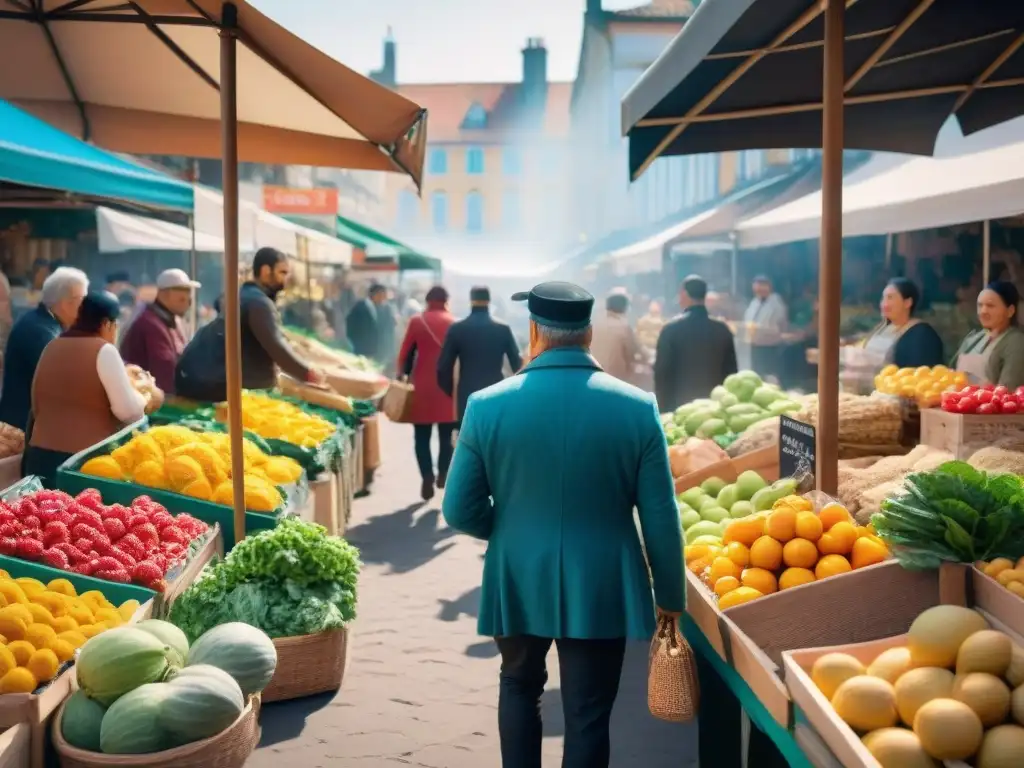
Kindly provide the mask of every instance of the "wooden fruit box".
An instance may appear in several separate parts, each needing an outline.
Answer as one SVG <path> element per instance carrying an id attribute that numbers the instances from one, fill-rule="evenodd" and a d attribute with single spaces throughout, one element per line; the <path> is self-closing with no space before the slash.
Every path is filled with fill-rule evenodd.
<path id="1" fill-rule="evenodd" d="M 967 459 L 977 449 L 1006 438 L 1018 438 L 1024 440 L 1024 414 L 989 415 L 948 413 L 940 409 L 932 408 L 921 411 L 920 443 L 953 453 L 956 459 Z"/>
<path id="2" fill-rule="evenodd" d="M 0 768 L 31 768 L 31 728 L 26 724 L 19 724 L 10 727 L 0 733 Z"/>
<path id="3" fill-rule="evenodd" d="M 786 728 L 793 726 L 790 696 L 782 680 L 782 653 L 792 650 L 857 643 L 905 633 L 910 623 L 921 611 L 939 602 L 939 587 L 936 572 L 913 572 L 905 570 L 892 560 L 765 596 L 721 612 L 713 593 L 694 575 L 687 573 L 687 611 L 721 657 L 737 671 L 777 721 Z M 899 600 L 879 599 L 886 595 L 899 595 Z"/>
<path id="4" fill-rule="evenodd" d="M 675 487 L 677 495 L 700 484 L 711 477 L 717 477 L 728 483 L 734 482 L 742 472 L 750 470 L 757 472 L 767 484 L 779 479 L 779 454 L 777 444 L 746 453 L 734 458 L 726 458 L 697 470 L 675 478 Z"/>
<path id="5" fill-rule="evenodd" d="M 820 768 L 880 768 L 879 764 L 864 747 L 858 735 L 837 716 L 830 703 L 811 680 L 810 671 L 815 661 L 826 653 L 837 652 L 848 653 L 867 665 L 888 648 L 906 645 L 906 631 L 866 642 L 840 643 L 821 647 L 783 651 L 783 662 L 785 683 L 794 705 L 800 710 L 801 726 L 794 729 L 796 740 L 814 764 Z M 938 585 L 939 597 L 933 604 L 970 605 L 983 614 L 993 628 L 1006 632 L 1018 642 L 1024 642 L 1024 636 L 1013 628 L 1024 622 L 1024 602 L 975 569 L 964 565 L 948 564 L 940 570 L 928 572 Z M 921 611 L 914 612 L 903 600 L 893 600 L 897 609 L 905 609 L 904 622 L 908 627 Z M 1019 604 L 1007 601 L 995 590 L 1000 590 Z M 963 765 L 959 763 L 947 763 L 947 767 Z"/>

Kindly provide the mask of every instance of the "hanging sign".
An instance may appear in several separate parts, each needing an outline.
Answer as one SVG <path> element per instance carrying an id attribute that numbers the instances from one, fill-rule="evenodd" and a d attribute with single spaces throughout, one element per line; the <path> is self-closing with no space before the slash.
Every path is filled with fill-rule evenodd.
<path id="1" fill-rule="evenodd" d="M 339 198 L 337 188 L 295 188 L 263 185 L 263 208 L 268 212 L 278 214 L 307 215 L 323 215 L 332 216 L 337 215 Z"/>

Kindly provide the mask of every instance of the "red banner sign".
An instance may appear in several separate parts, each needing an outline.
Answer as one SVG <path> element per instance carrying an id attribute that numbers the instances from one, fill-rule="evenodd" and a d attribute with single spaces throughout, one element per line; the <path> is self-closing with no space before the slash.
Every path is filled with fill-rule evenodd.
<path id="1" fill-rule="evenodd" d="M 271 186 L 263 186 L 263 206 L 266 211 L 278 214 L 313 215 L 336 215 L 338 211 L 338 191 L 333 188 L 318 188 L 308 189 Z"/>

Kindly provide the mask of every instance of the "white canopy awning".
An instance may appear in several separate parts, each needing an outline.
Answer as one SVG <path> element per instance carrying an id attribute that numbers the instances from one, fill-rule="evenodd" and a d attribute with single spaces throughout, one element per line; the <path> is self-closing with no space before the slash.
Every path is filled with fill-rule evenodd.
<path id="1" fill-rule="evenodd" d="M 193 232 L 187 227 L 156 219 L 138 216 L 103 207 L 97 207 L 96 215 L 99 251 L 103 253 L 117 253 L 135 250 L 191 251 L 193 243 Z M 208 234 L 195 232 L 195 247 L 198 252 L 223 253 L 223 240 Z"/>
<path id="2" fill-rule="evenodd" d="M 843 191 L 843 236 L 881 235 L 1002 218 L 1024 213 L 1024 142 L 1006 143 L 1007 133 L 993 129 L 959 141 L 948 142 L 945 156 L 908 159 L 904 156 L 881 153 L 845 179 Z M 820 234 L 821 195 L 819 191 L 741 222 L 736 229 L 740 248 L 753 248 L 818 238 Z M 1024 121 L 1013 121 L 1017 138 Z"/>

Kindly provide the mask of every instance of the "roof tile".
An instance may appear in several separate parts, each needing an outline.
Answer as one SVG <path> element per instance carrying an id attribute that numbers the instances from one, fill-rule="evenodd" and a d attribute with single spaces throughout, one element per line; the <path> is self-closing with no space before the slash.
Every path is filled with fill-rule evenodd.
<path id="1" fill-rule="evenodd" d="M 615 12 L 611 15 L 617 18 L 688 18 L 694 11 L 694 3 L 690 0 L 653 0 L 643 5 Z"/>

